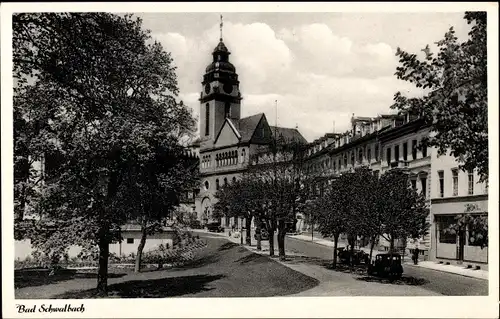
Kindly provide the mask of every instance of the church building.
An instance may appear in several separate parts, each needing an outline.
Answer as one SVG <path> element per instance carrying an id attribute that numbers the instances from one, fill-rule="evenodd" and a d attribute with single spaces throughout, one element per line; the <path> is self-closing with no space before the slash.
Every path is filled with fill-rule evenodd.
<path id="1" fill-rule="evenodd" d="M 213 221 L 212 216 L 216 192 L 221 186 L 230 184 L 238 179 L 245 170 L 252 155 L 265 150 L 275 137 L 280 136 L 286 140 L 294 139 L 304 143 L 308 143 L 296 128 L 271 127 L 263 113 L 241 118 L 242 97 L 240 85 L 235 67 L 229 60 L 230 53 L 221 36 L 219 43 L 212 52 L 213 62 L 208 65 L 202 82 L 202 91 L 200 95 L 200 144 L 199 149 L 201 186 L 195 200 L 195 207 L 198 217 L 202 224 Z M 221 220 L 223 227 L 238 226 L 238 220 L 234 218 Z"/>

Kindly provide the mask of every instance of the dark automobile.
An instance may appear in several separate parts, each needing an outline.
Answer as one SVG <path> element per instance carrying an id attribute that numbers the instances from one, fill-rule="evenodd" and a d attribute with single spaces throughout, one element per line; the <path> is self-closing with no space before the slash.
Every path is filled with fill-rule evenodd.
<path id="1" fill-rule="evenodd" d="M 222 227 L 220 223 L 216 223 L 210 223 L 206 224 L 207 230 L 211 232 L 224 232 L 224 228 Z"/>
<path id="2" fill-rule="evenodd" d="M 377 254 L 374 261 L 370 263 L 367 270 L 369 275 L 375 274 L 378 276 L 388 276 L 392 278 L 401 278 L 403 272 L 403 268 L 401 262 L 401 255 L 394 253 L 393 254 L 387 253 L 382 254 Z"/>
<path id="3" fill-rule="evenodd" d="M 196 221 L 193 221 L 189 224 L 190 228 L 195 229 L 201 229 L 203 228 L 201 222 L 198 220 L 194 220 Z"/>
<path id="4" fill-rule="evenodd" d="M 353 253 L 353 263 L 354 265 L 358 265 L 362 263 L 368 264 L 369 262 L 369 256 L 364 251 L 360 250 L 354 250 Z M 339 251 L 339 256 L 340 262 L 345 264 L 349 264 L 350 260 L 351 252 L 350 250 L 345 250 L 344 248 L 340 248 Z"/>

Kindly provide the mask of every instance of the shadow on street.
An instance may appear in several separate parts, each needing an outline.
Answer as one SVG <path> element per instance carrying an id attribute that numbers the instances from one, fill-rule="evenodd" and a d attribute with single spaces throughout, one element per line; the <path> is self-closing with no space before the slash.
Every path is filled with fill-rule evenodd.
<path id="1" fill-rule="evenodd" d="M 429 281 L 422 278 L 417 278 L 410 276 L 403 276 L 403 277 L 399 279 L 391 280 L 387 278 L 380 277 L 364 276 L 365 277 L 360 277 L 355 279 L 367 282 L 375 282 L 385 284 L 401 285 L 420 286 L 429 283 Z"/>
<path id="2" fill-rule="evenodd" d="M 206 287 L 207 284 L 225 277 L 224 275 L 199 275 L 143 280 L 136 280 L 113 284 L 108 286 L 108 298 L 159 298 L 181 296 L 198 293 L 204 291 L 209 291 L 215 288 L 210 287 Z M 75 299 L 96 298 L 96 288 L 83 291 L 70 291 L 54 297 L 56 299 Z"/>
<path id="3" fill-rule="evenodd" d="M 49 275 L 50 270 L 46 269 L 24 269 L 22 270 L 15 270 L 15 288 L 17 289 L 27 287 L 32 287 L 46 285 L 74 279 L 88 279 L 97 278 L 96 270 L 89 272 L 83 272 L 71 269 L 58 269 L 53 275 Z M 109 273 L 108 278 L 119 278 L 125 276 L 127 273 Z"/>

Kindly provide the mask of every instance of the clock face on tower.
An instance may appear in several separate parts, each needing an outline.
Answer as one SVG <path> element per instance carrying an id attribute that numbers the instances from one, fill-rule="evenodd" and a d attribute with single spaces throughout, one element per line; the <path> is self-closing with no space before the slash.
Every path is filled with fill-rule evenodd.
<path id="1" fill-rule="evenodd" d="M 230 94 L 232 92 L 233 88 L 233 86 L 231 84 L 227 83 L 225 85 L 224 83 L 223 90 L 228 94 Z"/>
<path id="2" fill-rule="evenodd" d="M 208 94 L 209 94 L 210 90 L 210 86 L 211 85 L 207 84 L 205 86 L 205 93 Z"/>

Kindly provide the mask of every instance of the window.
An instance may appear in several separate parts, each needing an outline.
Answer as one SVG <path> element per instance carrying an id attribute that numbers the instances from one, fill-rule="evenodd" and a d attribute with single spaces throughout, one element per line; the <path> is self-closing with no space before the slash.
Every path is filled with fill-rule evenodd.
<path id="1" fill-rule="evenodd" d="M 428 179 L 424 178 L 419 179 L 421 180 L 421 193 L 425 199 L 428 196 L 426 196 L 427 194 L 427 187 L 426 189 L 427 184 L 427 180 Z"/>
<path id="2" fill-rule="evenodd" d="M 422 157 L 427 157 L 427 145 L 424 143 L 422 146 Z"/>
<path id="3" fill-rule="evenodd" d="M 474 193 L 474 173 L 473 171 L 469 171 L 468 174 L 468 195 L 473 195 Z"/>
<path id="4" fill-rule="evenodd" d="M 347 154 L 344 154 L 344 166 L 347 166 L 348 162 Z"/>
<path id="5" fill-rule="evenodd" d="M 231 107 L 230 102 L 226 102 L 225 107 L 225 118 L 227 118 L 231 117 Z"/>
<path id="6" fill-rule="evenodd" d="M 224 186 L 227 186 L 228 182 L 227 183 L 227 178 L 224 178 Z"/>
<path id="7" fill-rule="evenodd" d="M 208 136 L 209 134 L 209 130 L 210 122 L 209 118 L 210 116 L 210 112 L 209 103 L 206 103 L 205 121 L 205 136 Z"/>
<path id="8" fill-rule="evenodd" d="M 232 180 L 234 184 L 236 181 L 236 177 L 233 177 Z"/>
<path id="9" fill-rule="evenodd" d="M 351 153 L 351 165 L 354 165 L 355 161 L 355 153 L 353 150 Z"/>
<path id="10" fill-rule="evenodd" d="M 412 158 L 413 160 L 417 159 L 417 140 L 412 140 Z"/>
<path id="11" fill-rule="evenodd" d="M 219 179 L 216 179 L 216 190 L 219 190 L 220 186 L 219 181 Z"/>
<path id="12" fill-rule="evenodd" d="M 371 162 L 371 146 L 369 146 L 367 150 L 367 158 L 368 162 Z"/>
<path id="13" fill-rule="evenodd" d="M 469 234 L 467 242 L 468 242 L 467 245 L 470 246 L 482 246 L 480 245 L 484 243 L 484 240 L 480 240 L 476 237 L 478 236 L 474 236 L 470 233 L 473 231 L 471 226 L 468 227 Z M 487 218 L 487 215 L 483 214 L 477 214 L 479 215 L 474 215 L 472 216 L 473 220 L 475 220 L 481 218 Z M 473 224 L 475 222 L 472 222 L 472 226 Z"/>
<path id="14" fill-rule="evenodd" d="M 452 173 L 453 191 L 453 196 L 458 196 L 458 169 L 452 169 Z"/>
<path id="15" fill-rule="evenodd" d="M 411 184 L 413 189 L 416 189 L 417 186 L 416 181 L 417 183 L 416 179 L 411 179 Z"/>
<path id="16" fill-rule="evenodd" d="M 127 244 L 133 244 L 134 242 L 134 238 L 127 238 Z"/>
<path id="17" fill-rule="evenodd" d="M 333 165 L 333 170 L 336 171 L 336 161 L 332 159 Z"/>
<path id="18" fill-rule="evenodd" d="M 395 145 L 395 155 L 394 153 L 395 157 L 395 161 L 399 161 L 399 155 L 400 157 L 399 150 L 399 145 Z"/>
<path id="19" fill-rule="evenodd" d="M 386 150 L 386 160 L 388 165 L 390 165 L 391 159 L 391 149 L 389 146 Z"/>
<path id="20" fill-rule="evenodd" d="M 358 154 L 358 162 L 361 163 L 362 163 L 363 159 L 363 150 L 361 149 L 359 149 Z"/>
<path id="21" fill-rule="evenodd" d="M 450 225 L 455 224 L 455 220 L 454 216 L 436 216 L 435 219 L 436 223 L 438 226 L 438 239 L 439 243 L 456 244 L 457 238 L 456 234 L 450 233 L 445 231 Z"/>
<path id="22" fill-rule="evenodd" d="M 408 146 L 406 141 L 404 144 L 403 142 L 403 160 L 406 161 L 407 161 L 408 153 L 407 155 L 408 151 Z"/>
<path id="23" fill-rule="evenodd" d="M 209 188 L 209 182 L 207 181 L 205 181 L 204 186 L 205 186 L 205 190 L 208 190 Z"/>
<path id="24" fill-rule="evenodd" d="M 241 162 L 244 163 L 245 161 L 246 155 L 246 151 L 244 148 L 241 153 L 242 158 Z"/>
<path id="25" fill-rule="evenodd" d="M 377 143 L 375 146 L 375 158 L 377 162 L 379 159 L 379 146 Z"/>
<path id="26" fill-rule="evenodd" d="M 439 197 L 444 197 L 444 173 L 443 171 L 439 171 L 438 173 L 439 183 Z"/>

